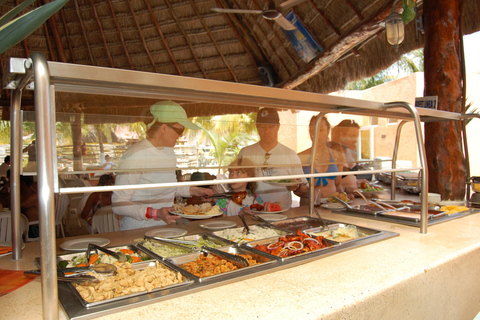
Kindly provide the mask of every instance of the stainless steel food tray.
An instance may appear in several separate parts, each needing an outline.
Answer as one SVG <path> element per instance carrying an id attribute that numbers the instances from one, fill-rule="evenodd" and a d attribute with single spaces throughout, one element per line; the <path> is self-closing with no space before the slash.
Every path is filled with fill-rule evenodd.
<path id="1" fill-rule="evenodd" d="M 269 227 L 268 225 L 264 224 L 257 224 L 259 225 L 254 225 L 250 226 L 250 230 L 253 232 L 259 227 L 263 228 L 267 228 L 275 231 L 276 232 L 276 236 L 286 235 L 289 231 L 278 228 Z M 217 231 L 213 232 L 214 235 L 218 237 L 226 240 L 231 242 L 235 244 L 239 244 L 240 242 L 233 241 L 224 237 L 223 235 L 225 231 L 223 230 L 219 230 L 221 231 Z M 244 227 L 239 227 L 241 228 L 233 228 L 227 229 L 225 230 L 234 231 L 243 231 Z M 243 242 L 248 242 L 256 240 L 261 240 L 259 239 L 253 239 L 251 240 L 246 240 Z"/>
<path id="2" fill-rule="evenodd" d="M 151 250 L 144 245 L 145 241 L 140 242 L 136 244 L 136 247 L 150 256 L 163 260 L 171 258 L 175 256 L 183 255 L 188 254 L 195 250 L 194 248 L 190 248 L 187 246 L 181 245 L 155 240 L 150 240 L 157 243 L 156 245 L 161 247 L 180 248 L 184 249 L 186 252 L 181 254 L 165 256 Z M 209 240 L 217 245 L 216 247 L 222 247 L 235 245 L 235 243 L 223 238 L 218 237 L 213 234 L 207 233 L 201 233 L 203 234 L 192 235 L 175 238 L 172 239 L 176 239 L 193 241 L 197 241 L 201 239 Z"/>
<path id="3" fill-rule="evenodd" d="M 108 249 L 112 251 L 116 251 L 122 249 L 127 249 L 131 250 L 140 255 L 140 254 L 151 259 L 153 259 L 151 256 L 145 253 L 138 249 L 135 245 L 131 244 L 132 245 L 127 245 L 112 247 L 106 247 L 106 249 Z M 86 251 L 84 252 L 74 252 L 65 254 L 57 255 L 57 264 L 61 261 L 66 260 L 70 260 L 80 255 L 85 255 Z M 40 268 L 40 257 L 36 257 L 38 258 L 35 258 L 35 263 L 38 268 Z M 142 262 L 137 262 L 140 263 Z"/>
<path id="4" fill-rule="evenodd" d="M 331 239 L 326 237 L 327 239 L 340 243 L 344 243 L 358 241 L 370 237 L 378 236 L 384 233 L 380 230 L 371 229 L 358 226 L 352 226 L 354 227 L 358 230 L 359 234 L 363 234 L 360 237 L 344 241 L 339 241 L 334 239 L 336 238 Z M 345 228 L 349 226 L 349 225 L 341 223 L 334 223 L 336 224 L 331 224 L 326 228 L 318 228 L 308 229 L 304 231 L 307 233 L 313 235 L 317 235 L 322 232 L 329 231 L 334 231 L 340 228 Z"/>
<path id="5" fill-rule="evenodd" d="M 229 278 L 236 273 L 241 271 L 250 270 L 251 272 L 255 272 L 255 269 L 269 264 L 276 263 L 278 259 L 276 259 L 270 255 L 264 253 L 257 250 L 249 250 L 248 248 L 244 248 L 236 246 L 232 246 L 228 247 L 223 247 L 219 250 L 232 254 L 248 254 L 252 256 L 259 264 L 242 268 L 210 276 L 204 277 L 200 277 L 192 274 L 192 276 L 197 277 L 199 282 L 210 281 L 219 279 L 224 278 Z M 201 255 L 204 253 L 202 252 L 195 252 L 193 253 L 179 256 L 168 259 L 179 268 L 183 269 L 182 264 L 194 261 Z"/>
<path id="6" fill-rule="evenodd" d="M 94 306 L 98 306 L 106 304 L 143 295 L 148 294 L 148 292 L 146 291 L 139 292 L 100 301 L 94 302 L 89 302 L 84 299 L 83 298 L 72 283 L 68 282 L 67 285 L 73 292 L 75 296 L 80 302 L 84 307 L 89 308 Z M 190 285 L 194 282 L 195 278 L 191 276 L 191 274 L 183 272 L 178 268 L 175 265 L 171 264 L 167 261 L 162 261 L 158 260 L 158 262 L 162 264 L 172 270 L 172 271 L 181 273 L 184 276 L 185 280 L 184 282 L 171 285 L 161 288 L 156 288 L 151 292 L 158 292 L 163 290 L 167 290 L 181 286 Z M 152 260 L 147 262 L 139 263 L 132 265 L 134 270 L 142 270 L 150 266 L 155 266 L 157 260 Z"/>
<path id="7" fill-rule="evenodd" d="M 339 210 L 334 213 L 351 216 L 363 218 L 400 224 L 415 227 L 419 227 L 421 223 L 420 219 L 402 219 L 398 217 L 381 215 L 380 214 L 374 215 L 364 214 L 352 212 L 349 212 L 345 210 Z M 430 216 L 427 221 L 428 225 L 433 225 L 441 223 L 466 216 L 470 214 L 476 213 L 480 212 L 479 210 L 473 209 L 448 215 L 444 214 L 444 215 L 441 214 Z"/>
<path id="8" fill-rule="evenodd" d="M 307 255 L 312 256 L 320 255 L 324 252 L 332 249 L 340 245 L 340 243 L 336 242 L 326 239 L 323 240 L 330 245 L 329 246 L 313 251 L 298 254 L 286 257 L 280 257 L 263 252 L 270 257 L 274 257 L 283 261 L 284 261 Z M 278 242 L 280 237 L 276 237 L 272 238 L 268 238 L 260 240 L 252 241 L 248 243 L 240 245 L 242 247 L 252 249 L 252 248 L 258 251 L 255 247 L 258 245 L 269 245 L 267 244 Z"/>
<path id="9" fill-rule="evenodd" d="M 299 217 L 288 219 L 281 221 L 271 222 L 271 224 L 278 228 L 282 229 L 287 230 L 294 233 L 298 230 L 303 230 L 310 229 L 323 226 L 323 222 L 320 219 L 308 216 Z M 323 219 L 327 225 L 335 222 Z"/>

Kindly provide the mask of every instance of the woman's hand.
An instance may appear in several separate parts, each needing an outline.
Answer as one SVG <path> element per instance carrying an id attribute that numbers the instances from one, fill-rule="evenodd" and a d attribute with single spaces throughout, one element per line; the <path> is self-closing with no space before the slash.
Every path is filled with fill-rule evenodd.
<path id="1" fill-rule="evenodd" d="M 196 187 L 190 187 L 190 195 L 193 196 L 213 196 L 214 193 L 212 189 L 208 188 Z"/>
<path id="2" fill-rule="evenodd" d="M 181 218 L 180 216 L 173 215 L 169 213 L 169 211 L 173 211 L 175 209 L 172 207 L 162 207 L 164 208 L 157 209 L 153 209 L 151 210 L 156 210 L 156 216 L 154 213 L 152 219 L 157 221 L 162 220 L 168 224 L 173 224 L 177 222 L 175 221 Z"/>

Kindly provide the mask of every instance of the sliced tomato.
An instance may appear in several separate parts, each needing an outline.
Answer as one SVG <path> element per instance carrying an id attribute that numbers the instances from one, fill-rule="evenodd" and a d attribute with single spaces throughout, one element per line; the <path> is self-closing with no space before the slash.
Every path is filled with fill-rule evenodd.
<path id="1" fill-rule="evenodd" d="M 271 203 L 270 206 L 270 210 L 267 210 L 272 212 L 277 211 L 281 211 L 281 204 L 279 203 Z"/>

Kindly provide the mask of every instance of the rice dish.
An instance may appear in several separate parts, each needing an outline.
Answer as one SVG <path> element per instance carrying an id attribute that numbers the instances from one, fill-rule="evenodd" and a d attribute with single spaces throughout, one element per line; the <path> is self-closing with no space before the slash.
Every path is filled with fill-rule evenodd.
<path id="1" fill-rule="evenodd" d="M 244 228 L 237 228 L 225 229 L 218 232 L 213 233 L 218 236 L 240 244 L 250 241 L 263 239 L 271 237 L 276 237 L 285 233 L 275 229 L 256 226 L 250 226 L 250 232 L 247 236 L 245 230 L 244 232 Z"/>

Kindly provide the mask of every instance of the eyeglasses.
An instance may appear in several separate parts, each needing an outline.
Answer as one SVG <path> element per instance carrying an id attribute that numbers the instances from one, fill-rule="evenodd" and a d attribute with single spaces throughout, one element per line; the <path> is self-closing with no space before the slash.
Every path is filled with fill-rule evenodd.
<path id="1" fill-rule="evenodd" d="M 268 151 L 265 155 L 265 159 L 263 165 L 268 165 L 268 161 L 270 158 L 271 154 L 269 154 Z"/>
<path id="2" fill-rule="evenodd" d="M 172 125 L 167 124 L 165 125 L 172 129 L 180 136 L 182 136 L 185 129 L 185 127 L 180 128 L 172 126 Z"/>

